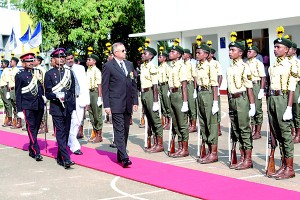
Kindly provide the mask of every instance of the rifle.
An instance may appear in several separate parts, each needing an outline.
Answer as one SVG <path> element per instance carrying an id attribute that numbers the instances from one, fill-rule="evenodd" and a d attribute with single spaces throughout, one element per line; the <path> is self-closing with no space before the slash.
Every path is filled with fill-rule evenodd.
<path id="1" fill-rule="evenodd" d="M 231 166 L 235 164 L 237 164 L 237 160 L 236 149 L 236 142 L 233 142 L 232 148 L 231 151 L 231 159 L 230 157 L 231 163 L 230 164 Z"/>
<path id="2" fill-rule="evenodd" d="M 45 112 L 44 110 L 45 115 L 45 119 L 44 126 L 45 126 L 44 130 L 44 134 L 45 138 L 44 137 L 45 141 L 45 145 L 46 153 L 48 152 L 47 149 L 47 140 L 46 135 L 47 131 L 46 133 L 47 125 L 48 116 L 47 111 L 47 101 L 45 104 Z"/>
<path id="3" fill-rule="evenodd" d="M 267 139 L 268 137 L 267 142 L 268 142 L 267 145 L 268 147 L 270 144 L 271 149 L 270 154 L 268 157 L 268 164 L 266 166 L 266 176 L 270 176 L 268 175 L 275 173 L 275 164 L 274 155 L 276 146 L 277 146 L 274 134 L 271 128 L 269 132 L 271 134 L 267 134 Z"/>
<path id="4" fill-rule="evenodd" d="M 170 155 L 175 153 L 175 134 L 172 134 L 172 125 L 173 127 L 172 122 L 172 118 L 170 118 L 170 124 L 169 135 L 168 150 L 168 156 L 172 156 Z"/>

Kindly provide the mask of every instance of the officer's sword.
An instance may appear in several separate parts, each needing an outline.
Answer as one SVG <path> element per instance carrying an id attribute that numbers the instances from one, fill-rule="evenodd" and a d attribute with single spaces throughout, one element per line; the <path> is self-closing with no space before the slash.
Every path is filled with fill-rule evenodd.
<path id="1" fill-rule="evenodd" d="M 145 120 L 145 124 L 144 135 L 144 141 L 145 139 L 144 144 L 144 148 L 147 149 L 148 145 L 147 145 L 148 131 L 148 123 L 146 115 L 144 116 Z"/>

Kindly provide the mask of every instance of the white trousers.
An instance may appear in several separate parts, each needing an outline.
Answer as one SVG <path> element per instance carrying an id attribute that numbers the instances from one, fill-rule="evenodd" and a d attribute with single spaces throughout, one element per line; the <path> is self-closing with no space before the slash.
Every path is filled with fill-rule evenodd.
<path id="1" fill-rule="evenodd" d="M 80 126 L 83 119 L 84 111 L 84 107 L 80 107 L 78 101 L 78 97 L 76 100 L 76 111 L 75 109 L 72 113 L 71 120 L 70 133 L 69 131 L 68 146 L 69 146 L 71 151 L 74 152 L 77 150 L 80 150 L 80 144 L 77 138 L 77 135 L 79 130 L 79 126 Z"/>

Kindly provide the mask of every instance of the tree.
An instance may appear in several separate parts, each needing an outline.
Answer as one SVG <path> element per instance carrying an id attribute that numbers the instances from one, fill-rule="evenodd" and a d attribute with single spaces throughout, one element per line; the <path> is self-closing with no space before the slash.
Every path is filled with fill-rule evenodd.
<path id="1" fill-rule="evenodd" d="M 140 44 L 133 44 L 142 40 L 134 38 L 132 39 L 128 39 L 128 33 L 143 32 L 144 30 L 144 11 L 143 0 L 73 0 L 24 0 L 21 6 L 30 16 L 36 24 L 40 21 L 42 22 L 43 32 L 43 39 L 42 48 L 45 51 L 58 47 L 62 47 L 73 50 L 80 50 L 79 55 L 86 55 L 88 46 L 93 47 L 94 53 L 103 57 L 105 48 L 105 44 L 108 40 L 109 35 L 111 35 L 111 42 L 123 41 L 125 45 L 131 48 L 136 45 L 140 47 Z M 129 55 L 129 57 L 135 57 L 130 55 Z"/>

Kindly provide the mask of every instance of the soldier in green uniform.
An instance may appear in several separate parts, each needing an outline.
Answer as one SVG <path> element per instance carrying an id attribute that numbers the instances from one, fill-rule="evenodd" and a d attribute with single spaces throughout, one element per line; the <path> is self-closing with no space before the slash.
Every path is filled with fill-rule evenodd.
<path id="1" fill-rule="evenodd" d="M 173 130 L 172 128 L 173 135 L 173 139 L 176 134 L 178 135 L 178 150 L 173 154 L 169 155 L 176 158 L 179 157 L 185 157 L 189 155 L 188 144 L 189 137 L 188 126 L 188 119 L 187 114 L 188 110 L 187 79 L 187 71 L 183 64 L 180 60 L 184 52 L 183 48 L 178 45 L 174 45 L 171 50 L 169 56 L 170 61 L 171 59 L 171 65 L 169 79 L 168 83 L 170 88 L 169 90 L 170 94 L 169 95 L 171 103 L 171 111 Z"/>
<path id="2" fill-rule="evenodd" d="M 160 101 L 161 105 L 161 108 L 162 116 L 166 118 L 164 128 L 165 130 L 169 130 L 170 128 L 171 109 L 170 106 L 170 100 L 167 94 L 169 90 L 168 80 L 170 67 L 166 61 L 168 56 L 167 52 L 164 52 L 162 47 L 160 47 L 160 50 L 158 60 L 160 64 L 159 63 L 158 70 L 159 92 Z"/>
<path id="3" fill-rule="evenodd" d="M 210 53 L 207 59 L 207 60 L 210 64 L 211 65 L 215 66 L 216 70 L 217 68 L 218 80 L 218 98 L 219 112 L 217 113 L 218 119 L 218 136 L 220 136 L 222 135 L 221 130 L 221 124 L 220 126 L 221 118 L 221 106 L 220 93 L 220 89 L 222 82 L 223 78 L 222 74 L 222 70 L 220 62 L 214 59 L 214 54 L 215 56 L 216 51 L 213 47 L 212 49 L 212 41 L 208 40 L 207 43 L 207 44 L 210 48 Z"/>
<path id="4" fill-rule="evenodd" d="M 297 72 L 297 68 L 291 64 L 287 58 L 288 51 L 292 46 L 291 41 L 287 39 L 282 37 L 284 31 L 283 27 L 278 27 L 277 30 L 278 34 L 278 38 L 274 42 L 274 53 L 277 58 L 276 62 L 269 67 L 270 83 L 268 102 L 268 114 L 270 122 L 270 128 L 279 144 L 280 151 L 282 164 L 280 168 L 275 172 L 268 176 L 279 180 L 282 179 L 286 179 L 294 177 L 295 175 L 293 164 L 294 148 L 293 140 L 291 132 L 293 114 L 292 116 L 292 106 L 294 99 L 294 93 L 296 86 L 296 78 L 298 78 Z"/>
<path id="5" fill-rule="evenodd" d="M 253 86 L 253 90 L 255 102 L 255 106 L 256 110 L 255 114 L 251 119 L 252 138 L 255 140 L 261 138 L 261 129 L 263 121 L 262 100 L 264 96 L 264 92 L 266 77 L 265 71 L 263 63 L 256 58 L 259 52 L 259 49 L 255 46 L 252 45 L 252 39 L 248 39 L 247 42 L 248 49 L 247 54 L 247 59 L 248 57 L 247 64 L 249 65 L 251 72 Z"/>
<path id="6" fill-rule="evenodd" d="M 251 72 L 249 67 L 250 66 L 243 62 L 242 57 L 245 50 L 245 46 L 240 42 L 235 42 L 237 36 L 237 32 L 231 32 L 231 41 L 232 41 L 229 45 L 229 56 L 232 60 L 232 63 L 227 70 L 228 101 L 229 107 L 229 114 L 231 122 L 231 138 L 233 142 L 233 148 L 232 152 L 236 151 L 235 150 L 235 144 L 238 140 L 241 154 L 240 159 L 238 163 L 231 162 L 236 159 L 231 159 L 230 169 L 242 170 L 253 167 L 252 160 L 252 154 L 253 144 L 249 122 L 250 122 L 250 117 L 253 117 L 255 113 L 255 106 L 253 90 L 253 85 L 251 79 Z"/>
<path id="7" fill-rule="evenodd" d="M 300 77 L 300 62 L 296 55 L 297 48 L 297 44 L 293 42 L 292 43 L 292 47 L 289 49 L 288 54 L 288 59 L 291 64 L 297 69 L 296 88 L 294 94 L 294 99 L 292 108 L 293 114 L 293 126 L 295 130 L 294 143 L 299 143 L 300 141 L 300 98 L 300 81 L 299 83 Z"/>
<path id="8" fill-rule="evenodd" d="M 189 132 L 196 132 L 197 129 L 196 124 L 197 117 L 196 106 L 196 101 L 195 99 L 197 98 L 196 83 L 195 76 L 196 78 L 196 67 L 191 61 L 191 51 L 188 49 L 184 49 L 184 53 L 182 57 L 184 62 L 183 63 L 187 70 L 187 81 L 188 101 L 189 113 L 188 111 L 189 119 Z"/>
<path id="9" fill-rule="evenodd" d="M 93 126 L 94 131 L 96 134 L 94 138 L 89 139 L 95 143 L 103 142 L 102 135 L 103 122 L 102 117 L 102 75 L 101 71 L 97 68 L 96 63 L 99 62 L 99 58 L 97 55 L 93 54 L 89 54 L 87 60 L 87 65 L 88 67 L 87 71 L 88 87 L 90 91 L 90 105 L 88 109 L 91 122 Z"/>
<path id="10" fill-rule="evenodd" d="M 164 150 L 163 143 L 163 129 L 160 118 L 159 114 L 158 91 L 158 71 L 157 67 L 153 64 L 152 60 L 157 54 L 156 50 L 150 47 L 145 47 L 142 56 L 141 72 L 140 76 L 141 84 L 141 101 L 143 106 L 144 112 L 147 118 L 148 122 L 148 136 L 147 141 L 148 147 L 147 151 L 153 153 L 160 152 Z M 153 146 L 151 148 L 151 136 L 153 132 L 153 136 L 154 142 Z"/>
<path id="11" fill-rule="evenodd" d="M 12 108 L 11 103 L 8 97 L 10 96 L 8 90 L 8 86 L 7 84 L 10 77 L 10 73 L 11 69 L 9 67 L 8 69 L 9 61 L 4 59 L 2 60 L 1 61 L 1 66 L 3 70 L 2 71 L 0 82 L 0 92 L 1 98 L 3 102 L 6 115 L 6 117 L 4 121 L 3 127 L 12 126 Z"/>
<path id="12" fill-rule="evenodd" d="M 218 149 L 217 151 L 218 143 L 218 129 L 217 125 L 218 123 L 217 116 L 217 112 L 219 112 L 218 99 L 218 77 L 217 68 L 209 63 L 207 60 L 207 58 L 210 53 L 210 49 L 207 45 L 197 41 L 196 59 L 198 61 L 196 74 L 197 78 L 198 95 L 197 96 L 198 103 L 199 117 L 202 138 L 204 143 L 208 145 L 208 154 L 204 158 L 197 160 L 202 164 L 212 163 L 218 161 Z"/>
<path id="13" fill-rule="evenodd" d="M 12 57 L 10 62 L 11 68 L 10 78 L 8 82 L 8 88 L 10 93 L 10 97 L 12 108 L 13 108 L 14 118 L 16 118 L 16 123 L 11 126 L 12 129 L 17 129 L 22 127 L 22 122 L 21 118 L 17 117 L 16 104 L 15 87 L 15 78 L 16 74 L 20 71 L 17 67 L 17 65 L 19 61 L 19 59 L 15 57 Z"/>

